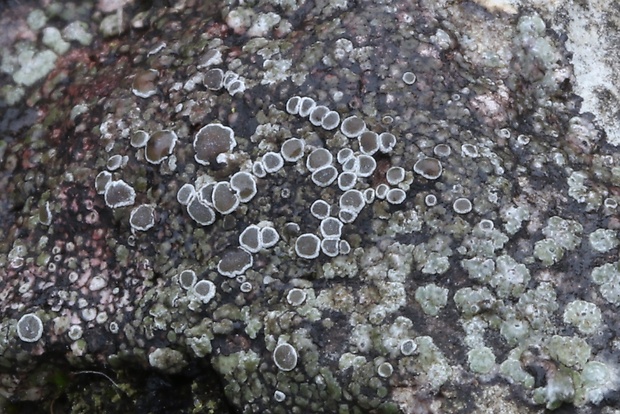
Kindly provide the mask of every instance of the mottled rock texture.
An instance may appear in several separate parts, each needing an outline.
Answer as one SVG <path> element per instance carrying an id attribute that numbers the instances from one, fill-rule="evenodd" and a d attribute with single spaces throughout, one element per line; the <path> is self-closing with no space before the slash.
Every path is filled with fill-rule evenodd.
<path id="1" fill-rule="evenodd" d="M 617 67 L 606 57 L 597 61 L 609 85 L 590 84 L 587 57 L 613 45 L 613 35 L 589 36 L 595 28 L 611 27 L 618 10 L 603 14 L 596 1 L 591 26 L 580 26 L 583 5 L 518 1 L 400 1 L 305 0 L 100 2 L 9 2 L 2 8 L 0 43 L 0 135 L 0 408 L 14 411 L 32 404 L 65 412 L 420 413 L 538 413 L 550 408 L 580 413 L 618 413 L 620 266 L 618 251 L 620 161 L 617 112 Z"/>

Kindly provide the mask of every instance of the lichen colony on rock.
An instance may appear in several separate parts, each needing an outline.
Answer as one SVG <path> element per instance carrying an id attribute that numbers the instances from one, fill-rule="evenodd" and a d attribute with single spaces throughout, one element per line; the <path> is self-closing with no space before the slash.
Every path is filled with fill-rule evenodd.
<path id="1" fill-rule="evenodd" d="M 62 349 L 70 365 L 122 370 L 128 361 L 163 375 L 198 372 L 206 366 L 216 370 L 229 403 L 239 412 L 472 412 L 481 406 L 488 412 L 531 412 L 563 406 L 581 412 L 612 405 L 619 386 L 616 308 L 620 304 L 617 207 L 620 157 L 589 115 L 580 113 L 564 38 L 553 31 L 534 9 L 493 8 L 486 2 L 372 2 L 232 1 L 184 3 L 138 12 L 128 5 L 129 21 L 99 9 L 88 22 L 57 30 L 50 9 L 32 16 L 29 28 L 51 49 L 37 52 L 24 42 L 2 53 L 2 70 L 15 85 L 1 90 L 17 104 L 26 91 L 43 116 L 0 147 L 7 174 L 0 177 L 10 190 L 2 195 L 0 262 L 0 356 L 14 372 L 0 375 L 0 395 L 27 398 L 18 379 L 44 356 Z M 72 33 L 91 30 L 98 21 L 101 33 L 82 57 Z M 57 72 L 27 75 L 26 56 L 35 64 L 57 65 Z"/>

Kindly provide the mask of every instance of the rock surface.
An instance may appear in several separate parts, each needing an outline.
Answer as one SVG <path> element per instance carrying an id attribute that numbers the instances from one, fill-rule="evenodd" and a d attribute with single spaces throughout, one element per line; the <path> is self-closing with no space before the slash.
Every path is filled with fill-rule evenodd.
<path id="1" fill-rule="evenodd" d="M 618 68 L 606 50 L 618 53 L 611 30 L 619 12 L 604 13 L 604 2 L 565 4 L 502 0 L 454 1 L 308 1 L 302 0 L 137 2 L 101 0 L 94 2 L 30 4 L 16 1 L 2 11 L 0 82 L 0 161 L 0 406 L 8 411 L 42 401 L 57 412 L 142 412 L 535 413 L 558 408 L 580 413 L 618 413 L 620 269 L 617 208 L 620 165 L 617 101 Z M 580 23 L 588 12 L 590 25 Z"/>

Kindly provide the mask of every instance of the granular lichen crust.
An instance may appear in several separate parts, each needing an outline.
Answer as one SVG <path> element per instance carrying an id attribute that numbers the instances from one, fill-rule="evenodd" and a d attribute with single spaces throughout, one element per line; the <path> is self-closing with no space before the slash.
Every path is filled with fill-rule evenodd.
<path id="1" fill-rule="evenodd" d="M 507 2 L 233 1 L 172 3 L 167 8 L 122 1 L 109 11 L 103 1 L 72 12 L 50 7 L 29 13 L 23 40 L 2 51 L 1 109 L 8 108 L 0 132 L 9 135 L 0 148 L 3 165 L 0 222 L 0 363 L 11 371 L 0 375 L 0 394 L 21 401 L 35 392 L 20 380 L 46 358 L 59 358 L 77 369 L 141 367 L 156 375 L 194 374 L 207 366 L 217 372 L 224 394 L 236 412 L 497 412 L 513 404 L 531 413 L 562 406 L 583 413 L 614 406 L 619 384 L 616 308 L 620 303 L 617 212 L 620 156 L 604 139 L 593 116 L 581 113 L 565 39 L 534 8 L 500 7 Z M 15 115 L 24 96 L 36 115 Z"/>

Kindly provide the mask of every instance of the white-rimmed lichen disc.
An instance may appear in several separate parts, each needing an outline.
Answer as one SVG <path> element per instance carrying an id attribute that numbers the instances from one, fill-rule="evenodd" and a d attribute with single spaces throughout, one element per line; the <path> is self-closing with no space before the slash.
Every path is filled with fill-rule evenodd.
<path id="1" fill-rule="evenodd" d="M 334 257 L 338 256 L 339 252 L 339 245 L 340 240 L 332 238 L 328 238 L 330 239 L 323 239 L 321 242 L 321 250 L 326 256 L 330 257 Z"/>
<path id="2" fill-rule="evenodd" d="M 72 325 L 69 330 L 68 335 L 71 340 L 76 341 L 80 339 L 82 337 L 83 333 L 83 328 L 79 325 Z"/>
<path id="3" fill-rule="evenodd" d="M 437 203 L 437 197 L 433 194 L 430 194 L 426 195 L 424 200 L 426 205 L 429 207 L 432 207 L 436 205 Z"/>
<path id="4" fill-rule="evenodd" d="M 138 72 L 134 78 L 132 85 L 132 93 L 137 96 L 143 98 L 149 98 L 157 93 L 157 87 L 155 83 L 158 76 L 158 71 L 153 69 Z"/>
<path id="5" fill-rule="evenodd" d="M 338 112 L 334 111 L 330 111 L 326 113 L 322 120 L 322 127 L 326 130 L 330 131 L 336 129 L 338 126 L 340 122 L 340 116 Z"/>
<path id="6" fill-rule="evenodd" d="M 322 220 L 320 225 L 320 229 L 321 235 L 325 238 L 340 238 L 343 225 L 341 221 L 336 218 L 332 217 L 327 217 Z"/>
<path id="7" fill-rule="evenodd" d="M 395 166 L 397 167 L 390 167 L 386 173 L 386 178 L 387 182 L 391 185 L 397 185 L 403 181 L 405 177 L 405 170 L 401 167 Z"/>
<path id="8" fill-rule="evenodd" d="M 187 270 L 184 270 L 179 274 L 178 279 L 179 284 L 183 289 L 188 290 L 193 287 L 196 282 L 197 279 L 196 274 L 193 270 L 189 269 L 185 269 Z"/>
<path id="9" fill-rule="evenodd" d="M 396 138 L 392 133 L 386 132 L 384 132 L 379 135 L 379 148 L 382 153 L 388 153 L 392 151 L 396 144 Z"/>
<path id="10" fill-rule="evenodd" d="M 320 126 L 322 125 L 322 121 L 323 119 L 329 111 L 329 110 L 330 109 L 323 105 L 318 105 L 313 108 L 313 109 L 310 114 L 310 115 L 309 119 L 312 124 L 316 126 Z"/>
<path id="11" fill-rule="evenodd" d="M 267 173 L 274 173 L 278 171 L 283 167 L 284 163 L 283 157 L 278 153 L 270 151 L 264 154 L 262 158 L 262 162 L 264 169 Z"/>
<path id="12" fill-rule="evenodd" d="M 252 165 L 252 171 L 253 175 L 257 177 L 262 178 L 266 177 L 267 173 L 264 168 L 262 162 L 257 160 Z"/>
<path id="13" fill-rule="evenodd" d="M 414 340 L 413 340 L 409 338 L 408 339 L 404 339 L 400 344 L 400 350 L 403 355 L 407 356 L 411 355 L 416 351 L 417 347 L 417 345 Z"/>
<path id="14" fill-rule="evenodd" d="M 355 156 L 353 156 L 343 163 L 342 168 L 343 172 L 352 172 L 356 174 L 357 175 L 359 171 L 359 157 Z"/>
<path id="15" fill-rule="evenodd" d="M 392 365 L 388 362 L 383 362 L 377 367 L 377 371 L 378 375 L 385 378 L 390 377 L 393 373 L 394 370 Z"/>
<path id="16" fill-rule="evenodd" d="M 306 165 L 309 171 L 313 172 L 319 169 L 331 164 L 333 160 L 333 155 L 327 149 L 323 148 L 317 148 L 311 152 L 308 156 L 306 161 Z"/>
<path id="17" fill-rule="evenodd" d="M 338 186 L 340 190 L 345 191 L 353 188 L 356 184 L 357 180 L 357 176 L 355 173 L 346 171 L 339 174 L 338 179 Z"/>
<path id="18" fill-rule="evenodd" d="M 351 247 L 348 241 L 344 240 L 340 240 L 339 243 L 339 250 L 341 255 L 346 255 L 350 253 L 351 249 Z"/>
<path id="19" fill-rule="evenodd" d="M 349 210 L 358 213 L 362 210 L 365 205 L 363 194 L 358 190 L 353 189 L 345 192 L 340 196 L 339 203 L 341 210 Z"/>
<path id="20" fill-rule="evenodd" d="M 151 135 L 147 143 L 145 150 L 145 157 L 148 162 L 155 164 L 159 164 L 169 156 L 173 151 L 177 141 L 177 137 L 176 133 L 170 130 L 160 130 Z"/>
<path id="21" fill-rule="evenodd" d="M 319 256 L 320 248 L 320 241 L 319 237 L 313 234 L 309 233 L 305 233 L 298 237 L 295 243 L 295 250 L 298 256 L 307 259 L 313 259 Z"/>
<path id="22" fill-rule="evenodd" d="M 178 190 L 177 195 L 177 200 L 180 204 L 185 205 L 187 205 L 196 195 L 196 191 L 193 185 L 188 183 L 186 183 Z"/>
<path id="23" fill-rule="evenodd" d="M 193 220 L 202 225 L 205 226 L 212 224 L 216 218 L 215 211 L 204 201 L 197 197 L 194 197 L 187 206 L 188 213 Z"/>
<path id="24" fill-rule="evenodd" d="M 379 149 L 379 138 L 378 134 L 372 131 L 364 131 L 358 138 L 360 150 L 363 154 L 374 155 Z"/>
<path id="25" fill-rule="evenodd" d="M 239 243 L 241 247 L 251 253 L 256 253 L 260 251 L 262 247 L 260 236 L 261 229 L 256 225 L 250 225 L 243 230 L 239 237 Z"/>
<path id="26" fill-rule="evenodd" d="M 104 198 L 107 206 L 111 208 L 118 208 L 133 205 L 135 201 L 135 190 L 123 180 L 118 180 L 109 182 L 105 189 Z"/>
<path id="27" fill-rule="evenodd" d="M 196 298 L 200 300 L 203 304 L 207 304 L 215 297 L 216 289 L 215 284 L 209 280 L 199 280 L 193 287 L 192 291 Z"/>
<path id="28" fill-rule="evenodd" d="M 295 162 L 303 157 L 304 153 L 305 142 L 298 138 L 289 138 L 282 144 L 280 152 L 284 160 L 288 162 Z"/>
<path id="29" fill-rule="evenodd" d="M 466 214 L 472 211 L 472 204 L 470 200 L 466 198 L 461 197 L 456 199 L 453 204 L 453 208 L 456 213 L 461 214 Z"/>
<path id="30" fill-rule="evenodd" d="M 247 172 L 242 171 L 236 173 L 231 177 L 230 184 L 231 188 L 236 192 L 238 196 L 240 201 L 245 203 L 251 200 L 257 193 L 257 189 L 256 182 L 253 175 Z"/>
<path id="31" fill-rule="evenodd" d="M 405 84 L 410 85 L 414 84 L 416 80 L 416 76 L 414 73 L 410 72 L 406 72 L 402 74 L 402 79 Z"/>
<path id="32" fill-rule="evenodd" d="M 193 142 L 193 146 L 195 151 L 195 158 L 197 162 L 203 165 L 208 165 L 216 162 L 218 155 L 231 151 L 237 144 L 235 139 L 233 130 L 229 127 L 218 124 L 210 124 L 201 128 L 197 133 Z"/>
<path id="33" fill-rule="evenodd" d="M 312 98 L 308 97 L 301 98 L 298 114 L 303 117 L 307 117 L 311 112 L 316 105 L 316 103 Z"/>
<path id="34" fill-rule="evenodd" d="M 286 111 L 290 114 L 296 115 L 300 112 L 299 111 L 301 104 L 301 98 L 298 96 L 294 96 L 290 98 L 289 99 L 286 104 Z"/>
<path id="35" fill-rule="evenodd" d="M 269 226 L 261 228 L 259 237 L 260 237 L 261 244 L 263 248 L 270 248 L 276 245 L 280 238 L 278 233 L 275 228 Z"/>
<path id="36" fill-rule="evenodd" d="M 130 145 L 135 148 L 140 148 L 145 147 L 150 137 L 148 133 L 147 132 L 142 130 L 137 130 L 139 131 L 134 132 L 130 140 Z"/>
<path id="37" fill-rule="evenodd" d="M 218 182 L 208 182 L 200 187 L 195 194 L 199 197 L 198 198 L 210 206 L 213 206 L 213 193 L 215 186 Z"/>
<path id="38" fill-rule="evenodd" d="M 330 204 L 323 200 L 315 200 L 311 206 L 310 211 L 313 216 L 319 219 L 323 219 L 329 216 L 331 211 Z"/>
<path id="39" fill-rule="evenodd" d="M 104 194 L 107 186 L 112 180 L 112 174 L 108 171 L 102 171 L 96 176 L 95 181 L 95 188 L 98 194 Z"/>
<path id="40" fill-rule="evenodd" d="M 122 167 L 123 165 L 123 156 L 117 154 L 112 156 L 107 160 L 106 166 L 110 171 L 114 171 Z"/>
<path id="41" fill-rule="evenodd" d="M 301 289 L 297 288 L 293 288 L 291 289 L 290 289 L 287 295 L 287 301 L 290 305 L 295 306 L 299 306 L 303 304 L 306 299 L 307 295 L 305 291 Z"/>
<path id="42" fill-rule="evenodd" d="M 283 402 L 286 398 L 286 394 L 281 391 L 277 390 L 274 393 L 274 400 L 278 402 Z"/>
<path id="43" fill-rule="evenodd" d="M 348 117 L 343 120 L 340 129 L 345 136 L 349 138 L 356 138 L 363 133 L 366 129 L 366 125 L 364 121 L 360 118 L 354 115 Z"/>
<path id="44" fill-rule="evenodd" d="M 150 204 L 143 204 L 131 210 L 130 216 L 130 224 L 133 229 L 141 231 L 146 231 L 153 227 L 155 223 L 154 206 Z"/>
<path id="45" fill-rule="evenodd" d="M 494 222 L 490 220 L 486 219 L 482 219 L 478 224 L 478 226 L 482 231 L 487 232 L 493 230 L 494 226 Z"/>
<path id="46" fill-rule="evenodd" d="M 231 248 L 223 255 L 217 266 L 218 272 L 224 276 L 232 278 L 242 274 L 253 265 L 253 257 L 249 252 L 241 248 Z"/>
<path id="47" fill-rule="evenodd" d="M 378 185 L 375 191 L 375 194 L 378 199 L 385 199 L 386 196 L 390 188 L 387 184 L 383 183 Z"/>
<path id="48" fill-rule="evenodd" d="M 224 75 L 223 83 L 226 88 L 229 88 L 232 84 L 235 81 L 239 79 L 239 75 L 236 73 L 231 71 L 227 71 Z"/>
<path id="49" fill-rule="evenodd" d="M 402 203 L 406 200 L 406 195 L 405 191 L 399 188 L 392 188 L 387 192 L 386 197 L 386 201 L 387 201 L 391 204 L 397 205 Z"/>
<path id="50" fill-rule="evenodd" d="M 335 167 L 329 165 L 316 170 L 312 173 L 311 178 L 314 183 L 315 184 L 320 187 L 326 187 L 330 185 L 335 181 L 338 176 L 338 172 Z"/>
<path id="51" fill-rule="evenodd" d="M 216 68 L 215 69 L 211 69 L 205 72 L 203 79 L 203 83 L 205 87 L 206 87 L 210 90 L 220 90 L 223 86 L 223 82 L 224 74 L 222 69 Z"/>
<path id="52" fill-rule="evenodd" d="M 246 281 L 240 284 L 239 290 L 244 293 L 248 293 L 252 291 L 253 286 L 252 286 L 251 282 Z"/>
<path id="53" fill-rule="evenodd" d="M 43 332 L 43 325 L 41 320 L 35 313 L 29 313 L 25 314 L 18 320 L 16 328 L 18 337 L 23 341 L 29 343 L 38 341 L 41 337 Z"/>
<path id="54" fill-rule="evenodd" d="M 343 148 L 337 152 L 337 159 L 338 163 L 343 164 L 344 164 L 349 160 L 354 157 L 354 153 L 352 149 L 350 148 Z"/>
<path id="55" fill-rule="evenodd" d="M 244 92 L 246 88 L 245 82 L 244 81 L 240 79 L 236 79 L 227 85 L 226 88 L 230 95 L 233 96 L 238 93 Z"/>
<path id="56" fill-rule="evenodd" d="M 222 214 L 229 214 L 236 210 L 238 206 L 240 201 L 238 196 L 231 188 L 229 182 L 220 182 L 215 185 L 213 192 L 213 205 L 216 210 Z"/>
<path id="57" fill-rule="evenodd" d="M 445 144 L 439 144 L 434 147 L 433 152 L 436 156 L 441 157 L 448 157 L 451 153 L 451 148 L 449 145 Z"/>
<path id="58" fill-rule="evenodd" d="M 436 179 L 440 177 L 442 173 L 442 166 L 439 160 L 431 157 L 427 157 L 419 160 L 415 163 L 414 168 L 414 172 L 428 179 Z"/>
<path id="59" fill-rule="evenodd" d="M 338 218 L 344 223 L 353 223 L 357 217 L 358 216 L 358 212 L 354 211 L 351 209 L 340 209 L 338 212 Z"/>
<path id="60" fill-rule="evenodd" d="M 358 157 L 358 164 L 357 175 L 360 177 L 368 177 L 372 175 L 375 170 L 377 164 L 373 157 L 368 155 L 363 154 Z"/>
<path id="61" fill-rule="evenodd" d="M 282 371 L 291 371 L 296 367 L 298 358 L 296 349 L 288 343 L 284 342 L 276 346 L 273 353 L 273 359 L 276 366 Z"/>

